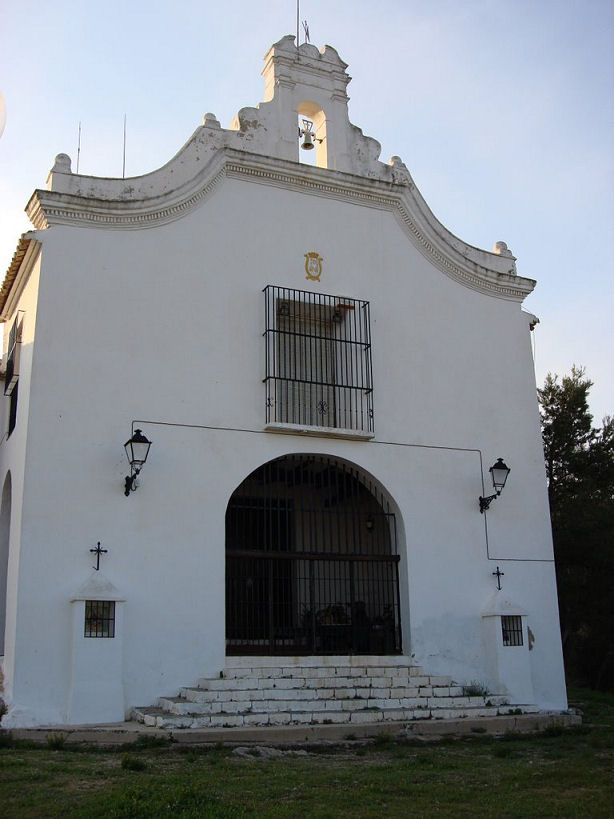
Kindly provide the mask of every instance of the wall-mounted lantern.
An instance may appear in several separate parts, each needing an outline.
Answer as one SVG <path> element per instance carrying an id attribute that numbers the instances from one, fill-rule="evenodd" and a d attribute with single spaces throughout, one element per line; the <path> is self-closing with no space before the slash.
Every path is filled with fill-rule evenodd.
<path id="1" fill-rule="evenodd" d="M 495 491 L 493 495 L 485 497 L 479 496 L 479 502 L 480 512 L 482 513 L 488 509 L 492 501 L 500 495 L 505 485 L 508 476 L 511 471 L 504 462 L 502 458 L 498 458 L 495 464 L 489 470 Z"/>
<path id="2" fill-rule="evenodd" d="M 129 496 L 130 492 L 135 490 L 137 486 L 136 481 L 142 467 L 146 461 L 151 443 L 143 434 L 141 429 L 136 429 L 133 435 L 124 445 L 126 453 L 131 469 L 131 474 L 125 478 L 125 495 Z"/>

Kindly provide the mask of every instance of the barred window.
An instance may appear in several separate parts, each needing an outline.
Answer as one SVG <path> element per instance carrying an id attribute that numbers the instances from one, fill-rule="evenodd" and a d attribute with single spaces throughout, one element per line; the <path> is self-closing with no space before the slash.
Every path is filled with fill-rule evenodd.
<path id="1" fill-rule="evenodd" d="M 369 303 L 365 301 L 267 285 L 265 292 L 266 391 L 266 421 L 272 422 L 344 429 L 373 433 L 373 398 Z"/>
<path id="2" fill-rule="evenodd" d="M 11 395 L 17 384 L 19 373 L 19 365 L 23 320 L 24 311 L 18 311 L 10 331 L 6 353 L 6 364 L 4 394 Z"/>
<path id="3" fill-rule="evenodd" d="M 20 353 L 24 311 L 18 311 L 9 334 L 8 343 L 6 354 L 6 364 L 4 394 L 9 397 L 9 420 L 7 434 L 8 438 L 16 427 L 17 413 L 19 371 L 20 367 Z"/>
<path id="4" fill-rule="evenodd" d="M 85 621 L 84 636 L 95 638 L 113 638 L 115 635 L 115 601 L 85 601 Z"/>
<path id="5" fill-rule="evenodd" d="M 503 644 L 505 646 L 523 646 L 522 620 L 521 616 L 501 616 Z"/>
<path id="6" fill-rule="evenodd" d="M 9 420 L 7 433 L 7 437 L 9 437 L 13 431 L 16 425 L 17 417 L 18 393 L 18 383 L 15 383 L 11 392 L 9 402 L 10 400 L 9 409 Z"/>

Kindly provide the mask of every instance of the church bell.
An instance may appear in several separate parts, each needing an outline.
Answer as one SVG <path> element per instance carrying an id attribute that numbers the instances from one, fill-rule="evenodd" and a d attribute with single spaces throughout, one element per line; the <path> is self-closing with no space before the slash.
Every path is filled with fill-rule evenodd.
<path id="1" fill-rule="evenodd" d="M 303 131 L 303 141 L 301 144 L 301 148 L 305 150 L 310 150 L 314 148 L 313 135 L 311 131 Z"/>
<path id="2" fill-rule="evenodd" d="M 301 148 L 305 150 L 311 150 L 315 147 L 314 144 L 314 136 L 312 131 L 313 123 L 307 119 L 303 119 L 303 128 L 301 131 L 301 135 L 303 136 L 303 140 L 301 144 Z"/>

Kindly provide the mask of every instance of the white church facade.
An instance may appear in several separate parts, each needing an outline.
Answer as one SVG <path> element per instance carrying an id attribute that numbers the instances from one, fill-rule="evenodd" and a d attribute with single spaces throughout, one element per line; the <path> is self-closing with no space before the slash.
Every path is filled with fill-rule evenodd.
<path id="1" fill-rule="evenodd" d="M 130 717 L 133 709 L 240 666 L 405 667 L 450 680 L 450 695 L 477 681 L 508 705 L 560 711 L 566 703 L 552 545 L 530 340 L 533 317 L 521 308 L 536 282 L 518 275 L 513 255 L 501 241 L 492 252 L 476 249 L 451 234 L 430 212 L 401 159 L 379 162 L 379 144 L 349 121 L 346 66 L 331 46 L 320 50 L 285 36 L 265 54 L 265 102 L 241 110 L 228 130 L 210 113 L 179 153 L 163 167 L 139 178 L 111 179 L 76 175 L 66 154 L 58 154 L 45 189 L 35 191 L 26 208 L 34 229 L 22 237 L 0 292 L 0 318 L 5 322 L 3 436 L 0 445 L 0 629 L 6 707 L 2 727 L 116 722 Z M 145 464 L 127 464 L 124 441 L 151 442 Z M 489 469 L 503 460 L 511 471 L 498 495 Z M 298 161 L 301 142 L 316 153 L 315 167 Z"/>

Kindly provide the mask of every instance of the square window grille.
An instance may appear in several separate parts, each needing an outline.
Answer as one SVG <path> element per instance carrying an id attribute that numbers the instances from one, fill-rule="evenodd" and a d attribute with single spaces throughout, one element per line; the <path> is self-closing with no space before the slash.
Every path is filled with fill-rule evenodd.
<path id="1" fill-rule="evenodd" d="M 503 644 L 505 646 L 523 646 L 522 620 L 521 616 L 501 616 Z"/>
<path id="2" fill-rule="evenodd" d="M 85 620 L 84 637 L 89 638 L 113 638 L 115 635 L 115 601 L 85 601 Z"/>
<path id="3" fill-rule="evenodd" d="M 266 421 L 272 422 L 373 432 L 373 393 L 369 303 L 365 301 L 269 285 L 264 290 L 265 299 L 266 391 Z"/>

